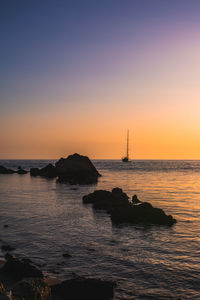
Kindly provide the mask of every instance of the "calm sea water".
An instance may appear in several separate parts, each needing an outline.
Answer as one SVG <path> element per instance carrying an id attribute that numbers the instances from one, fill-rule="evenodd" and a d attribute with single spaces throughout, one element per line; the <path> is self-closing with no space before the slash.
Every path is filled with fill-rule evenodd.
<path id="1" fill-rule="evenodd" d="M 118 283 L 114 299 L 200 299 L 200 161 L 134 161 L 127 164 L 115 160 L 99 160 L 93 161 L 102 176 L 96 186 L 74 186 L 56 183 L 55 179 L 49 180 L 38 177 L 34 178 L 29 175 L 0 175 L 0 244 L 7 243 L 15 247 L 14 254 L 19 257 L 30 257 L 44 272 L 62 279 L 71 277 L 74 273 L 84 276 L 111 279 Z M 97 189 L 110 189 L 119 186 L 131 197 L 134 193 L 143 201 L 149 201 L 155 206 L 164 209 L 166 213 L 171 214 L 178 220 L 177 224 L 170 228 L 160 226 L 126 226 L 118 227 L 112 226 L 109 216 L 103 212 L 94 212 L 91 206 L 82 204 L 82 196 Z M 32 167 L 43 167 L 50 161 L 38 160 L 4 161 L 0 165 L 17 169 L 19 165 L 28 170 Z M 66 252 L 73 256 L 67 260 L 61 257 Z M 4 223 L 10 226 L 7 228 L 3 228 Z"/>

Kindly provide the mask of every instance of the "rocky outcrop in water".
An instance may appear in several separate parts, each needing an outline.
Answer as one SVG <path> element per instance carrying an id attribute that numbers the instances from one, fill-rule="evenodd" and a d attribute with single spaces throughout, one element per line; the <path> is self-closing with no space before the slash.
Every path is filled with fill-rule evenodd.
<path id="1" fill-rule="evenodd" d="M 48 178 L 51 178 L 58 177 L 58 182 L 62 183 L 77 184 L 93 184 L 97 182 L 99 176 L 101 176 L 88 157 L 80 155 L 76 153 L 76 154 L 71 155 L 66 158 L 62 158 L 57 161 L 55 165 L 49 164 L 43 168 L 39 169 L 40 168 L 31 168 L 30 171 L 30 175 L 33 176 L 40 176 Z"/>
<path id="2" fill-rule="evenodd" d="M 48 164 L 48 165 L 40 169 L 38 168 L 31 168 L 30 171 L 30 175 L 33 176 L 40 176 L 49 178 L 53 178 L 57 177 L 57 173 L 55 168 L 52 164 Z"/>
<path id="3" fill-rule="evenodd" d="M 63 183 L 64 182 L 72 184 L 92 184 L 97 182 L 98 178 L 100 175 L 99 173 L 90 160 L 87 156 L 83 156 L 76 153 L 72 155 L 71 155 L 66 158 L 62 158 L 58 161 L 57 161 L 55 165 L 57 176 L 58 174 L 58 181 Z"/>
<path id="4" fill-rule="evenodd" d="M 0 166 L 0 174 L 15 174 L 13 173 L 22 174 L 27 174 L 28 172 L 20 167 L 19 166 L 17 171 L 10 169 L 7 168 L 3 166 Z"/>
<path id="5" fill-rule="evenodd" d="M 127 195 L 119 188 L 114 188 L 112 192 L 101 190 L 97 190 L 90 194 L 83 197 L 83 203 L 92 203 L 94 209 L 103 209 L 107 211 L 110 215 L 111 219 L 114 224 L 120 224 L 124 223 L 135 224 L 147 224 L 168 225 L 170 226 L 177 222 L 171 215 L 166 215 L 164 211 L 161 209 L 153 207 L 150 203 L 142 202 L 138 199 L 136 195 L 133 196 L 132 202 L 130 202 Z"/>
<path id="6" fill-rule="evenodd" d="M 3 166 L 0 166 L 0 174 L 11 174 L 15 173 L 15 171 L 7 168 Z"/>
<path id="7" fill-rule="evenodd" d="M 23 169 L 19 166 L 17 171 L 15 172 L 18 174 L 23 175 L 29 173 L 27 171 Z"/>
<path id="8" fill-rule="evenodd" d="M 94 209 L 103 209 L 109 211 L 117 207 L 126 206 L 129 204 L 129 199 L 127 195 L 119 188 L 114 188 L 111 192 L 104 190 L 99 190 L 95 191 L 89 195 L 83 196 L 83 203 L 87 204 L 88 203 L 92 203 Z"/>
<path id="9" fill-rule="evenodd" d="M 79 277 L 72 279 L 63 281 L 62 283 L 52 286 L 52 294 L 55 298 L 55 300 L 57 296 L 60 299 L 67 300 L 65 299 L 76 300 L 84 299 L 91 300 L 110 300 L 114 295 L 114 289 L 115 283 L 111 281 L 106 281 L 98 279 L 94 279 Z"/>

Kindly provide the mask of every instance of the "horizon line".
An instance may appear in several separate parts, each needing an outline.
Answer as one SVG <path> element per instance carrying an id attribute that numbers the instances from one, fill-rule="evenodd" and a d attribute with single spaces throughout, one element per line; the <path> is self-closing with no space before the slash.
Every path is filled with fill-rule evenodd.
<path id="1" fill-rule="evenodd" d="M 200 158 L 136 158 L 134 159 L 130 159 L 130 163 L 132 161 L 149 160 L 155 161 L 164 160 L 181 160 L 188 160 L 192 161 L 196 160 L 200 160 Z M 0 158 L 0 160 L 58 160 L 62 157 L 58 158 L 23 158 Z M 119 158 L 88 158 L 91 160 L 112 160 L 121 161 L 121 159 Z M 86 156 L 88 155 L 83 155 Z"/>

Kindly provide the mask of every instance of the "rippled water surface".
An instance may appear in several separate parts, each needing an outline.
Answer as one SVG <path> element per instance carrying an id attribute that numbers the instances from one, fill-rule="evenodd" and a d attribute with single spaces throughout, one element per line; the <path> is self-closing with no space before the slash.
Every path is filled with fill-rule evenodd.
<path id="1" fill-rule="evenodd" d="M 44 178 L 16 174 L 6 175 L 0 175 L 0 244 L 7 243 L 15 247 L 15 256 L 29 257 L 47 273 L 62 279 L 71 277 L 75 273 L 80 275 L 114 280 L 118 283 L 114 299 L 200 299 L 200 161 L 133 161 L 129 163 L 111 160 L 92 161 L 102 175 L 97 186 L 74 186 L 56 183 L 56 179 L 48 180 Z M 109 216 L 104 212 L 94 212 L 91 206 L 82 204 L 82 196 L 96 189 L 105 189 L 110 190 L 116 186 L 121 187 L 131 197 L 134 193 L 143 201 L 149 201 L 155 206 L 164 209 L 167 214 L 171 214 L 178 220 L 177 224 L 170 228 L 161 226 L 126 226 L 118 227 L 112 226 Z M 3 160 L 0 165 L 16 169 L 19 165 L 28 170 L 32 167 L 44 167 L 49 161 L 40 160 L 7 161 Z M 72 258 L 64 259 L 62 255 L 66 252 L 72 254 Z M 8 224 L 9 228 L 3 228 L 4 224 Z"/>

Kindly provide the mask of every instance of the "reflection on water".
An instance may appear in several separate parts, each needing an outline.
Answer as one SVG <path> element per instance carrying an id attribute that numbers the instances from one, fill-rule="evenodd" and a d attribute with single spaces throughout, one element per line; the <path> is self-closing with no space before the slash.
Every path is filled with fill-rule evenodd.
<path id="1" fill-rule="evenodd" d="M 119 283 L 116 292 L 116 299 L 171 299 L 199 299 L 200 286 L 199 265 L 200 245 L 199 241 L 200 233 L 200 161 L 135 161 L 125 165 L 119 161 L 93 161 L 102 175 L 97 186 L 72 186 L 56 183 L 56 179 L 50 180 L 38 177 L 34 178 L 29 175 L 0 175 L 0 197 L 1 205 L 0 216 L 1 224 L 0 243 L 6 242 L 16 247 L 15 254 L 19 256 L 27 256 L 41 266 L 42 270 L 62 278 L 70 277 L 74 273 L 85 276 L 91 276 L 115 280 Z M 116 186 L 120 187 L 131 196 L 136 193 L 141 201 L 149 201 L 155 206 L 162 208 L 177 219 L 178 223 L 171 228 L 154 226 L 148 227 L 137 226 L 119 227 L 112 226 L 110 219 L 105 212 L 94 213 L 90 205 L 82 205 L 82 196 L 96 189 L 111 189 Z M 26 169 L 45 166 L 49 161 L 0 161 L 4 166 L 16 168 L 20 165 Z M 65 251 L 73 257 L 65 260 L 62 255 Z M 7 228 L 3 228 L 4 223 L 10 226 Z"/>

